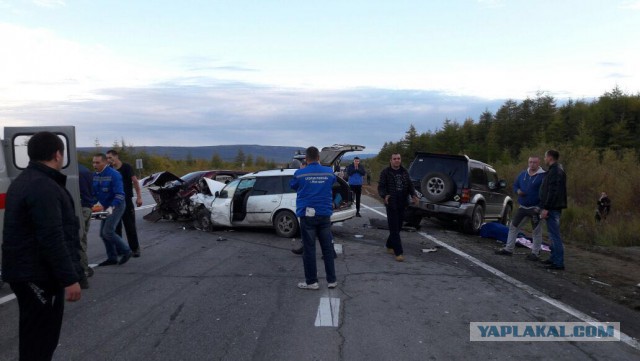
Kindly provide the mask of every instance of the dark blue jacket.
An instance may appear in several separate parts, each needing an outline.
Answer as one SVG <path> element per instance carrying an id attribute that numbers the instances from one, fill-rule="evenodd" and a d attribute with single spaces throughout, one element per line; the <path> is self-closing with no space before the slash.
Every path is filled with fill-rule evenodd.
<path id="1" fill-rule="evenodd" d="M 557 163 L 555 163 L 549 166 L 548 172 L 540 188 L 540 208 L 547 210 L 559 210 L 567 208 L 566 174 L 562 166 Z"/>
<path id="2" fill-rule="evenodd" d="M 95 203 L 92 192 L 93 177 L 92 173 L 88 168 L 81 164 L 79 164 L 79 178 L 81 201 L 81 206 L 84 208 L 91 208 Z"/>
<path id="3" fill-rule="evenodd" d="M 363 178 L 366 174 L 366 170 L 365 170 L 364 166 L 361 165 L 356 169 L 354 164 L 349 164 L 351 165 L 347 166 L 346 170 L 348 177 L 348 181 L 349 185 L 362 185 L 363 183 Z"/>
<path id="4" fill-rule="evenodd" d="M 96 172 L 93 177 L 93 195 L 105 209 L 112 206 L 117 206 L 125 201 L 125 194 L 123 188 L 123 184 L 122 177 L 118 171 L 106 165 L 102 172 Z"/>
<path id="5" fill-rule="evenodd" d="M 539 168 L 537 172 L 534 176 L 530 176 L 527 168 L 517 176 L 513 184 L 513 190 L 516 195 L 519 189 L 526 194 L 518 197 L 518 202 L 520 206 L 527 207 L 534 207 L 540 205 L 540 187 L 546 174 L 542 168 Z"/>
<path id="6" fill-rule="evenodd" d="M 296 208 L 296 214 L 299 218 L 305 216 L 306 208 L 314 208 L 316 216 L 331 216 L 333 212 L 332 193 L 332 187 L 336 179 L 335 175 L 330 167 L 323 166 L 316 162 L 307 165 L 305 168 L 297 170 L 294 174 L 294 178 L 290 182 L 290 187 L 297 191 Z"/>
<path id="7" fill-rule="evenodd" d="M 28 166 L 11 184 L 7 192 L 2 247 L 2 278 L 7 282 L 20 282 L 49 281 L 54 282 L 60 287 L 66 287 L 79 281 L 84 273 L 80 261 L 79 222 L 75 212 L 73 199 L 65 187 L 67 177 L 58 171 L 38 162 L 30 162 Z"/>

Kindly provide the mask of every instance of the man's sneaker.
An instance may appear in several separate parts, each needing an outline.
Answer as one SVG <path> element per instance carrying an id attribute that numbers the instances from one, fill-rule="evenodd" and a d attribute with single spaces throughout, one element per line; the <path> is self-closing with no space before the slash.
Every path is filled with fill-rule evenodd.
<path id="1" fill-rule="evenodd" d="M 302 246 L 298 248 L 296 248 L 291 250 L 291 252 L 297 255 L 299 255 L 303 254 L 303 248 Z"/>
<path id="2" fill-rule="evenodd" d="M 538 261 L 540 260 L 539 256 L 532 253 L 531 253 L 526 256 L 526 260 L 533 261 L 537 262 Z"/>
<path id="3" fill-rule="evenodd" d="M 400 262 L 404 262 L 404 258 L 403 255 L 397 255 L 395 258 L 396 261 Z"/>
<path id="4" fill-rule="evenodd" d="M 394 255 L 395 253 L 394 249 L 390 248 L 387 248 L 386 251 L 389 255 L 390 254 Z"/>
<path id="5" fill-rule="evenodd" d="M 79 286 L 80 284 L 81 289 L 87 289 L 89 288 L 89 284 L 87 278 L 85 277 L 79 281 Z"/>
<path id="6" fill-rule="evenodd" d="M 549 264 L 551 265 L 547 265 L 543 268 L 547 269 L 552 270 L 565 270 L 565 267 L 563 266 L 558 266 L 554 264 Z"/>
<path id="7" fill-rule="evenodd" d="M 358 211 L 356 214 L 356 217 L 362 217 L 360 213 Z"/>
<path id="8" fill-rule="evenodd" d="M 138 249 L 134 250 L 133 253 L 133 257 L 135 258 L 139 258 L 141 255 L 141 251 L 139 247 Z"/>
<path id="9" fill-rule="evenodd" d="M 308 284 L 305 282 L 301 282 L 299 283 L 298 283 L 297 287 L 301 289 L 312 290 L 318 290 L 319 288 L 319 286 L 317 282 L 316 282 L 312 284 Z"/>
<path id="10" fill-rule="evenodd" d="M 98 267 L 108 266 L 113 265 L 117 265 L 119 261 L 111 260 L 108 259 L 98 264 Z"/>
<path id="11" fill-rule="evenodd" d="M 329 289 L 333 289 L 337 287 L 338 283 L 336 282 L 331 282 L 333 283 L 328 283 L 328 287 Z"/>
<path id="12" fill-rule="evenodd" d="M 119 265 L 123 265 L 124 264 L 130 259 L 133 254 L 133 252 L 129 252 L 129 253 L 121 257 L 120 261 L 118 263 Z"/>
<path id="13" fill-rule="evenodd" d="M 88 267 L 87 271 L 85 272 L 85 276 L 88 277 L 92 277 L 94 275 L 94 271 L 92 267 Z"/>
<path id="14" fill-rule="evenodd" d="M 548 259 L 540 262 L 543 264 L 546 265 L 551 265 L 554 263 L 550 260 L 552 259 Z"/>
<path id="15" fill-rule="evenodd" d="M 496 249 L 495 254 L 498 255 L 512 256 L 513 254 L 513 253 L 506 250 L 507 249 L 501 248 L 503 249 L 497 250 Z"/>

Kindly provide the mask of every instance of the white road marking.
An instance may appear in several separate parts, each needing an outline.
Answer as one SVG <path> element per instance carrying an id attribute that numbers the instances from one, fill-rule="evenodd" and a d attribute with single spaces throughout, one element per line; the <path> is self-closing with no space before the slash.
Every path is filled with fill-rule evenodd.
<path id="1" fill-rule="evenodd" d="M 157 205 L 155 204 L 152 204 L 148 205 L 144 205 L 140 207 L 135 208 L 136 211 L 141 210 L 142 210 L 154 207 Z"/>
<path id="2" fill-rule="evenodd" d="M 321 297 L 315 322 L 315 327 L 339 327 L 340 298 Z"/>
<path id="3" fill-rule="evenodd" d="M 364 204 L 361 204 L 361 207 L 363 207 L 376 213 L 380 215 L 385 217 L 386 219 L 386 213 L 383 213 L 375 209 Z"/>
<path id="4" fill-rule="evenodd" d="M 417 232 L 422 236 L 477 265 L 482 268 L 507 282 L 537 298 L 585 322 L 591 323 L 592 325 L 603 324 L 600 321 L 570 306 L 559 301 L 546 296 L 532 287 L 525 284 L 466 253 L 423 232 Z M 620 332 L 621 341 L 635 349 L 640 350 L 640 342 L 637 340 L 622 332 Z M 368 206 L 362 204 L 360 205 L 379 214 L 386 218 L 386 214 L 379 212 Z"/>
<path id="5" fill-rule="evenodd" d="M 11 301 L 16 298 L 15 294 L 11 294 L 0 298 L 0 305 L 1 305 L 10 301 Z"/>
<path id="6" fill-rule="evenodd" d="M 342 254 L 343 252 L 343 245 L 341 244 L 334 244 L 334 249 L 337 255 L 338 254 Z"/>

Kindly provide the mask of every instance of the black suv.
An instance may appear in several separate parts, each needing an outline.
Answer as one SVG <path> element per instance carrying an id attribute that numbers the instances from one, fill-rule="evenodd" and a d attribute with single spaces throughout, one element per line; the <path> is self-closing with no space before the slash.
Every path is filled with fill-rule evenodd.
<path id="1" fill-rule="evenodd" d="M 514 201 L 505 193 L 506 182 L 499 179 L 497 173 L 490 165 L 459 155 L 450 155 L 416 152 L 416 156 L 409 168 L 409 173 L 416 189 L 420 192 L 420 200 L 418 204 L 412 204 L 407 212 L 405 219 L 407 224 L 415 227 L 419 226 L 423 217 L 433 217 L 444 220 L 457 220 L 465 233 L 476 234 L 485 220 L 498 220 L 505 225 L 509 224 Z"/>

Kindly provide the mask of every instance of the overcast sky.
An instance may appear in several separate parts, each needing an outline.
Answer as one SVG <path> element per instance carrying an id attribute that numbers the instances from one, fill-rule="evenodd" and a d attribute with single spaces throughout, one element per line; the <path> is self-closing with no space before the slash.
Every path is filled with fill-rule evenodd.
<path id="1" fill-rule="evenodd" d="M 484 108 L 494 112 L 507 98 L 522 99 L 543 91 L 561 100 L 597 97 L 617 86 L 628 94 L 640 91 L 640 0 L 572 1 L 451 0 L 447 1 L 405 0 L 281 0 L 175 1 L 115 0 L 0 0 L 0 126 L 47 125 L 76 125 L 79 146 L 92 146 L 96 138 L 106 147 L 122 138 L 135 145 L 204 145 L 243 144 L 321 146 L 337 143 L 359 143 L 376 152 L 386 140 L 399 140 L 412 122 L 419 131 L 436 130 L 446 118 L 462 122 L 467 116 L 477 120 Z"/>

